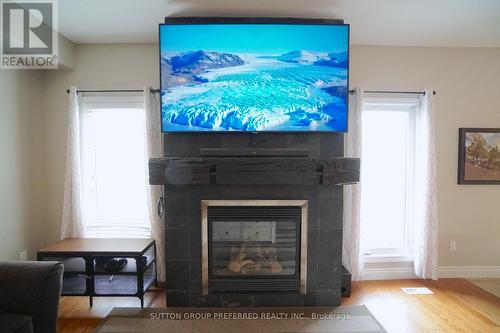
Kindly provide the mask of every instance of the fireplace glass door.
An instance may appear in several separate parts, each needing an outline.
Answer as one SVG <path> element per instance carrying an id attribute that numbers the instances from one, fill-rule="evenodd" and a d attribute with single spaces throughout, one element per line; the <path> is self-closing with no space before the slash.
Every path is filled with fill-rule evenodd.
<path id="1" fill-rule="evenodd" d="M 213 292 L 253 292 L 274 290 L 283 291 L 296 291 L 300 290 L 301 258 L 301 223 L 302 211 L 300 206 L 209 206 L 207 211 L 208 221 L 208 268 L 209 288 Z"/>

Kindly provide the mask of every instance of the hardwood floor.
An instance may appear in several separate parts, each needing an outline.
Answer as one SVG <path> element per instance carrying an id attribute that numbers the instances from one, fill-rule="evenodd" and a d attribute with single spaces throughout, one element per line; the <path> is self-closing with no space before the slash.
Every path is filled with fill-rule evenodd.
<path id="1" fill-rule="evenodd" d="M 500 297 L 500 279 L 492 279 L 484 278 L 482 279 L 468 279 L 468 282 L 469 281 L 492 294 L 498 297 Z"/>
<path id="2" fill-rule="evenodd" d="M 356 283 L 351 298 L 344 298 L 342 305 L 353 304 L 365 304 L 388 332 L 475 332 L 479 333 L 488 332 L 500 332 L 500 298 L 493 295 L 464 279 L 441 279 L 437 281 L 427 280 L 405 280 L 367 281 Z M 427 287 L 435 293 L 431 295 L 408 295 L 401 291 L 401 287 Z"/>
<path id="3" fill-rule="evenodd" d="M 92 332 L 101 322 L 114 307 L 140 307 L 140 299 L 132 297 L 100 297 L 94 298 L 93 308 L 89 308 L 89 302 L 88 297 L 62 297 L 59 306 L 59 333 L 83 333 Z M 151 291 L 147 292 L 145 296 L 144 307 L 155 307 L 164 308 L 166 304 L 166 298 L 164 290 L 151 288 Z"/>
<path id="4" fill-rule="evenodd" d="M 479 333 L 500 332 L 500 299 L 470 282 L 464 279 L 440 279 L 439 281 L 419 280 L 397 280 L 353 282 L 352 296 L 348 298 L 343 298 L 342 305 L 350 305 L 365 304 L 388 332 L 414 333 L 437 332 L 475 332 Z M 60 303 L 59 318 L 59 333 L 70 333 L 91 332 L 114 307 L 140 307 L 140 301 L 135 298 L 95 298 L 93 307 L 89 309 L 87 297 L 63 297 Z M 157 289 L 147 293 L 144 306 L 153 307 L 165 307 L 165 294 L 163 290 Z M 427 287 L 435 293 L 431 295 L 407 295 L 401 289 L 403 287 Z"/>

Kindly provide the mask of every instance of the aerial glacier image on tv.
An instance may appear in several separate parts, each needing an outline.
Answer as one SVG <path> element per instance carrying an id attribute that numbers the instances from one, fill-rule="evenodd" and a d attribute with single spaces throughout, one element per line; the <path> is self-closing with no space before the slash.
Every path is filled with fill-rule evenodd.
<path id="1" fill-rule="evenodd" d="M 162 131 L 167 132 L 212 131 L 347 131 L 348 67 L 348 35 L 346 26 L 310 25 L 213 25 L 161 25 L 160 33 L 161 99 Z"/>

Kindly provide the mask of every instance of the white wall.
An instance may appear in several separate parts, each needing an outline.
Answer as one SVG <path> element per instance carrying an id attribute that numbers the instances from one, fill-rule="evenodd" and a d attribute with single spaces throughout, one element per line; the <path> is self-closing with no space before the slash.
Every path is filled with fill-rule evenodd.
<path id="1" fill-rule="evenodd" d="M 35 200 L 41 196 L 43 168 L 41 161 L 42 141 L 42 114 L 43 110 L 40 106 L 42 75 L 41 71 L 27 70 L 0 70 L 0 193 L 0 260 L 18 260 L 20 251 L 28 251 L 28 255 L 32 255 L 34 242 L 32 238 L 41 227 L 41 223 L 35 215 L 40 213 L 40 203 Z"/>
<path id="2" fill-rule="evenodd" d="M 44 127 L 46 123 L 44 117 L 46 112 L 45 101 L 51 98 L 45 94 L 44 86 L 46 73 L 57 71 L 0 69 L 0 260 L 18 260 L 21 251 L 27 251 L 28 259 L 34 259 L 36 249 L 45 244 L 45 229 L 47 225 L 47 201 L 46 194 L 48 186 L 45 168 L 48 160 L 44 154 L 46 133 Z M 74 45 L 64 37 L 59 34 L 59 68 L 71 68 L 74 64 Z"/>
<path id="3" fill-rule="evenodd" d="M 432 48 L 355 46 L 351 54 L 351 82 L 353 86 L 360 85 L 366 88 L 379 89 L 419 90 L 427 87 L 435 89 L 438 93 L 435 97 L 438 182 L 439 238 L 439 266 L 500 266 L 500 187 L 492 185 L 487 186 L 457 185 L 458 127 L 500 127 L 500 48 Z M 457 252 L 449 251 L 449 240 L 457 240 Z"/>
<path id="4" fill-rule="evenodd" d="M 47 209 L 45 221 L 46 225 L 44 240 L 47 243 L 55 241 L 59 239 L 64 183 L 65 161 L 65 146 L 67 113 L 67 95 L 66 91 L 70 86 L 75 85 L 82 89 L 95 89 L 104 88 L 115 89 L 120 88 L 138 89 L 145 85 L 157 87 L 159 83 L 158 64 L 158 46 L 150 44 L 115 44 L 111 45 L 79 45 L 74 48 L 74 70 L 46 71 L 46 85 L 44 89 L 45 99 L 45 112 L 44 116 L 47 126 L 45 134 L 46 177 L 48 184 L 46 191 Z"/>
<path id="5" fill-rule="evenodd" d="M 374 89 L 418 90 L 429 87 L 438 91 L 435 101 L 437 128 L 437 144 L 438 162 L 440 266 L 500 266 L 500 213 L 500 186 L 458 186 L 456 182 L 458 134 L 458 127 L 500 127 L 500 111 L 498 100 L 500 93 L 500 48 L 432 48 L 353 46 L 351 54 L 351 86 L 361 86 Z M 46 82 L 43 92 L 45 97 L 44 124 L 44 165 L 46 184 L 42 198 L 47 207 L 43 218 L 45 234 L 40 238 L 46 243 L 58 240 L 61 217 L 64 175 L 67 88 L 74 84 L 82 88 L 136 88 L 146 84 L 158 86 L 157 44 L 136 44 L 118 45 L 78 45 L 75 50 L 74 70 L 47 71 L 45 78 Z M 457 240 L 457 252 L 448 252 L 449 240 Z M 16 173 L 15 167 L 11 166 L 10 172 Z"/>

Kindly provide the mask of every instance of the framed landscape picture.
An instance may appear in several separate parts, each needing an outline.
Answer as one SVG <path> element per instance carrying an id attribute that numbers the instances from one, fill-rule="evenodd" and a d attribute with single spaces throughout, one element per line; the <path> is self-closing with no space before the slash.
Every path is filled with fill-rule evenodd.
<path id="1" fill-rule="evenodd" d="M 458 177 L 458 184 L 500 184 L 500 128 L 459 128 L 459 154 Z"/>

